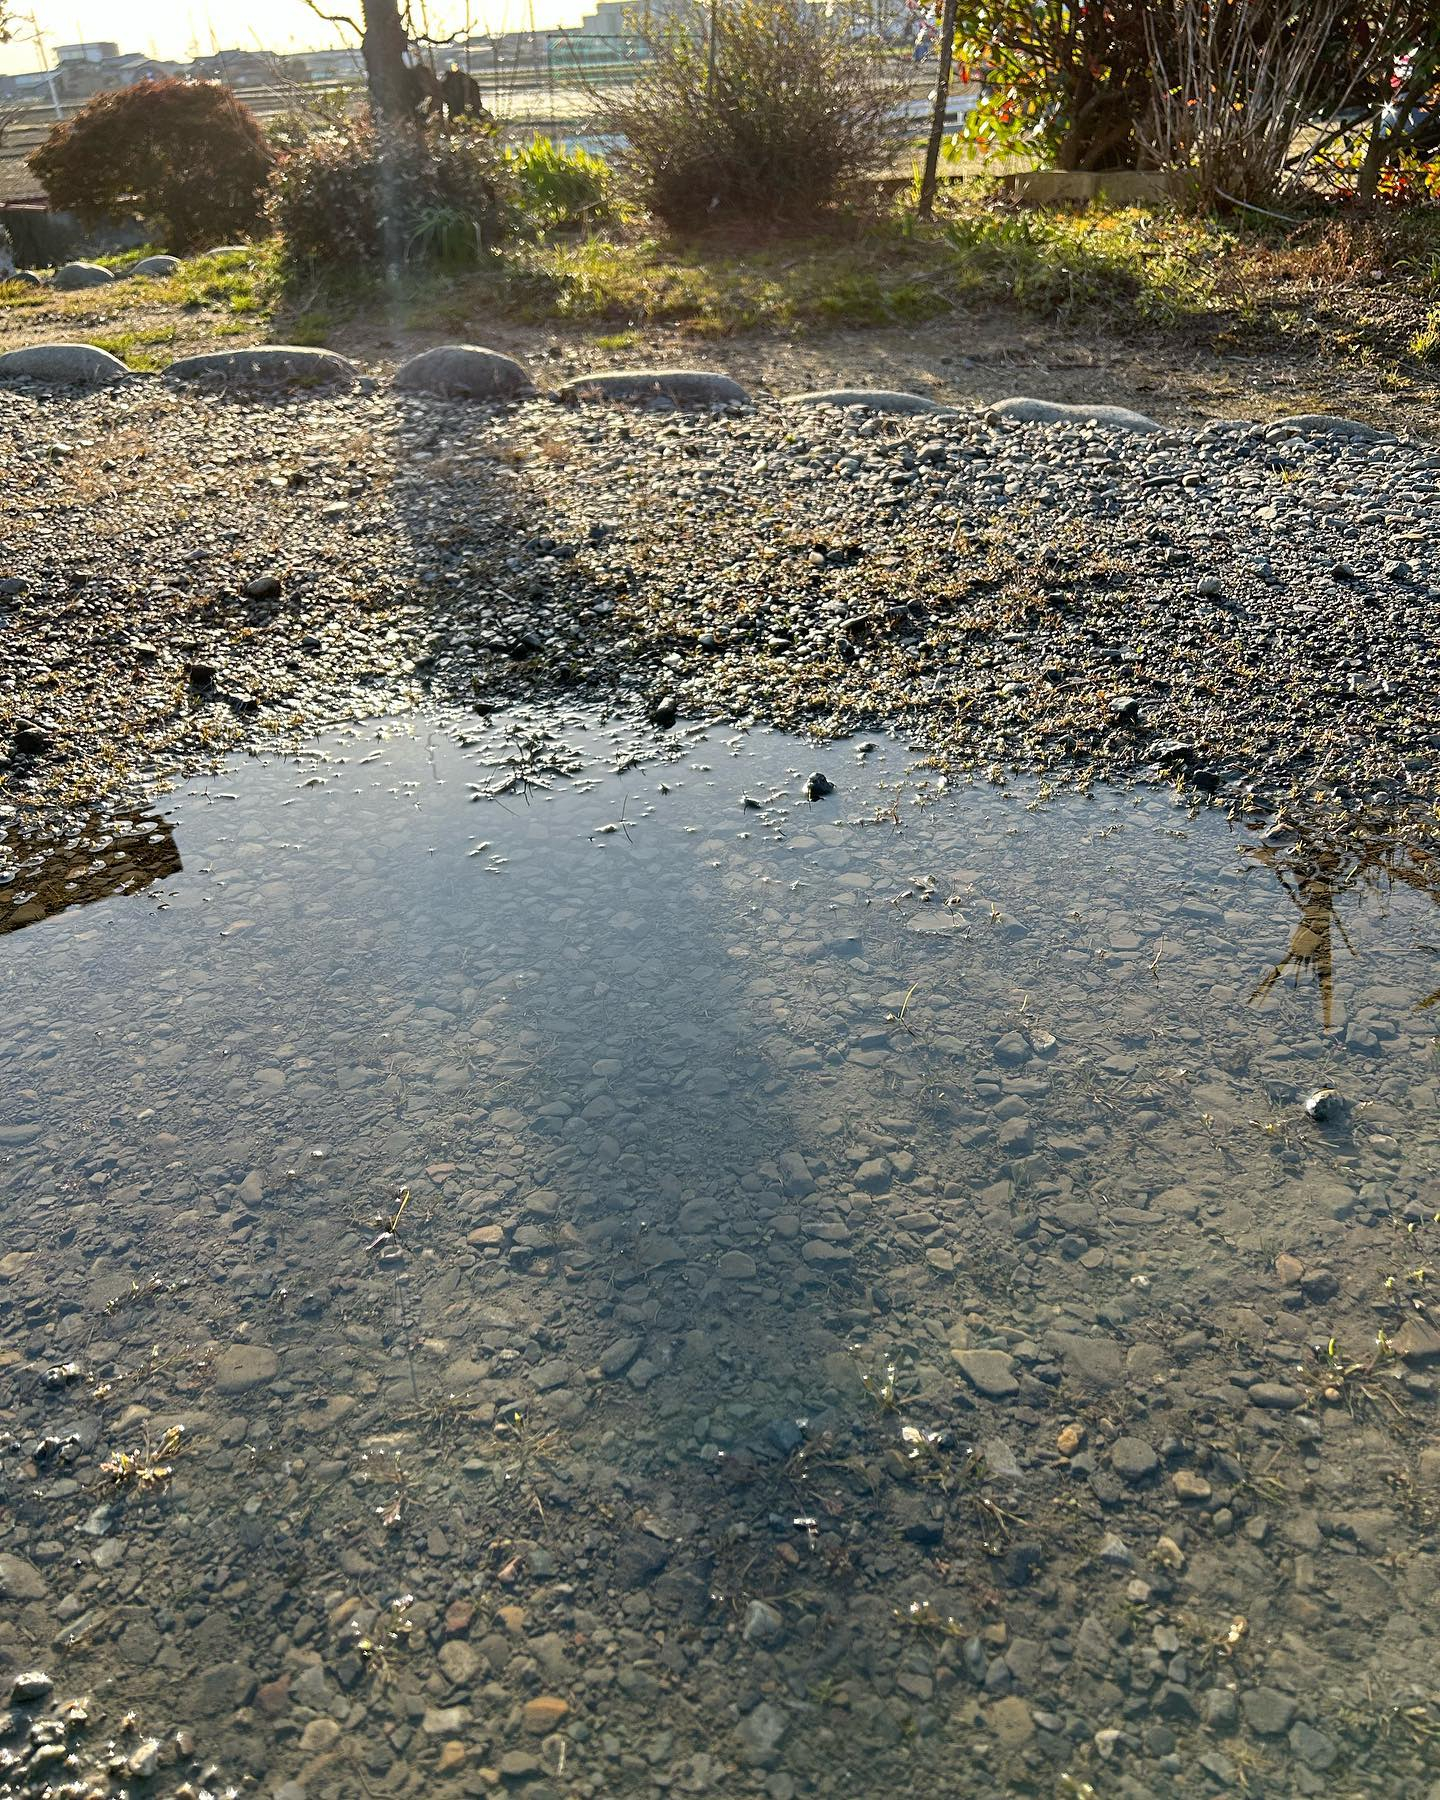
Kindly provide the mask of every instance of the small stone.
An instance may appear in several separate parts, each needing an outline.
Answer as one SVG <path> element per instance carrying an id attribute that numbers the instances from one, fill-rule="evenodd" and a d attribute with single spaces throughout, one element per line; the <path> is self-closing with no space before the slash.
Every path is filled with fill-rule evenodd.
<path id="1" fill-rule="evenodd" d="M 452 1638 L 462 1635 L 468 1631 L 475 1615 L 476 1608 L 474 1601 L 461 1596 L 450 1603 L 444 1615 L 443 1628 L 446 1638 Z"/>
<path id="2" fill-rule="evenodd" d="M 1002 1399 L 1011 1397 L 1019 1391 L 1019 1382 L 1014 1372 L 1014 1359 L 1007 1353 L 996 1350 L 959 1350 L 953 1354 L 966 1380 L 975 1390 L 989 1398 Z"/>
<path id="3" fill-rule="evenodd" d="M 1282 1383 L 1261 1382 L 1248 1389 L 1248 1399 L 1254 1406 L 1270 1410 L 1293 1410 L 1304 1404 L 1304 1396 L 1299 1390 Z"/>
<path id="4" fill-rule="evenodd" d="M 242 1343 L 229 1346 L 215 1358 L 214 1369 L 216 1390 L 222 1394 L 238 1394 L 268 1383 L 278 1374 L 279 1362 L 275 1352 L 266 1346 Z"/>
<path id="5" fill-rule="evenodd" d="M 1133 1484 L 1143 1480 L 1153 1473 L 1158 1466 L 1158 1456 L 1151 1445 L 1137 1437 L 1125 1436 L 1116 1440 L 1110 1451 L 1110 1465 L 1127 1482 Z"/>
<path id="6" fill-rule="evenodd" d="M 1035 1728 L 1033 1716 L 1029 1707 L 1021 1698 L 1011 1695 L 996 1701 L 988 1707 L 986 1715 L 988 1727 L 994 1734 L 1003 1750 L 1009 1752 L 1019 1750 L 1033 1738 Z"/>
<path id="7" fill-rule="evenodd" d="M 158 1740 L 151 1738 L 141 1742 L 127 1760 L 127 1769 L 132 1778 L 145 1781 L 155 1774 L 159 1763 L 160 1744 Z"/>
<path id="8" fill-rule="evenodd" d="M 341 1731 L 339 1723 L 335 1719 L 322 1717 L 311 1720 L 305 1727 L 300 1740 L 300 1748 L 308 1754 L 319 1754 L 331 1749 L 339 1739 Z"/>
<path id="9" fill-rule="evenodd" d="M 780 1747 L 788 1731 L 789 1722 L 784 1713 L 772 1702 L 762 1701 L 742 1719 L 737 1729 L 742 1761 L 753 1767 L 772 1768 L 778 1760 Z"/>
<path id="10" fill-rule="evenodd" d="M 835 792 L 833 783 L 820 771 L 813 771 L 806 781 L 805 792 L 807 800 L 815 802 Z"/>
<path id="11" fill-rule="evenodd" d="M 751 1602 L 746 1614 L 742 1634 L 745 1641 L 752 1643 L 773 1643 L 783 1635 L 784 1629 L 783 1617 L 777 1608 L 764 1601 L 758 1599 Z"/>
<path id="12" fill-rule="evenodd" d="M 556 1729 L 570 1712 L 569 1702 L 554 1696 L 541 1696 L 525 1702 L 522 1715 L 524 1729 L 533 1735 L 544 1736 Z"/>
<path id="13" fill-rule="evenodd" d="M 1299 1259 L 1288 1253 L 1282 1252 L 1276 1257 L 1274 1267 L 1278 1278 L 1287 1286 L 1297 1286 L 1303 1273 L 1303 1265 Z"/>
<path id="14" fill-rule="evenodd" d="M 1288 1732 L 1298 1710 L 1298 1704 L 1293 1697 L 1272 1688 L 1262 1686 L 1248 1690 L 1241 1695 L 1240 1704 L 1246 1723 L 1260 1735 L 1277 1736 Z"/>
<path id="15" fill-rule="evenodd" d="M 44 1599 L 47 1591 L 45 1581 L 33 1564 L 23 1558 L 10 1553 L 0 1553 L 0 1600 L 16 1600 L 24 1602 Z"/>
<path id="16" fill-rule="evenodd" d="M 254 600 L 265 600 L 277 598 L 281 595 L 282 587 L 280 580 L 272 574 L 265 574 L 253 578 L 246 582 L 242 590 L 244 597 Z"/>
<path id="17" fill-rule="evenodd" d="M 46 1673 L 36 1670 L 22 1672 L 13 1677 L 10 1687 L 10 1697 L 12 1701 L 21 1704 L 30 1704 L 46 1700 L 53 1691 L 53 1681 Z"/>
<path id="18" fill-rule="evenodd" d="M 1210 1688 L 1200 1696 L 1199 1710 L 1202 1720 L 1212 1729 L 1219 1731 L 1232 1731 L 1239 1722 L 1239 1711 L 1237 1697 L 1233 1689 L 1226 1688 Z"/>
<path id="19" fill-rule="evenodd" d="M 1211 1497 L 1213 1490 L 1209 1481 L 1195 1472 L 1183 1469 L 1176 1472 L 1172 1479 L 1172 1486 L 1178 1498 L 1187 1503 L 1198 1503 L 1206 1501 Z"/>
<path id="20" fill-rule="evenodd" d="M 722 1254 L 717 1265 L 717 1273 L 725 1280 L 746 1280 L 756 1277 L 757 1270 L 754 1258 L 747 1253 L 732 1250 Z"/>
<path id="21" fill-rule="evenodd" d="M 1086 1435 L 1084 1426 L 1077 1423 L 1071 1423 L 1063 1427 L 1057 1436 L 1056 1445 L 1059 1454 L 1065 1457 L 1074 1456 L 1084 1444 Z"/>
<path id="22" fill-rule="evenodd" d="M 1391 1340 L 1391 1346 L 1396 1356 L 1409 1363 L 1419 1365 L 1440 1361 L 1440 1331 L 1428 1318 L 1412 1313 L 1405 1321 Z"/>
<path id="23" fill-rule="evenodd" d="M 1315 1090 L 1304 1101 L 1304 1110 L 1311 1119 L 1318 1123 L 1326 1123 L 1336 1118 L 1343 1109 L 1343 1102 L 1338 1090 L 1332 1087 L 1326 1087 Z"/>
<path id="24" fill-rule="evenodd" d="M 1338 1753 L 1337 1746 L 1330 1736 L 1302 1721 L 1297 1721 L 1290 1730 L 1289 1743 L 1297 1758 L 1309 1768 L 1322 1772 L 1329 1769 L 1336 1760 Z"/>
<path id="25" fill-rule="evenodd" d="M 453 1638 L 441 1645 L 437 1658 L 437 1662 L 446 1679 L 454 1685 L 464 1685 L 472 1680 L 480 1664 L 480 1655 L 469 1643 L 459 1639 Z"/>

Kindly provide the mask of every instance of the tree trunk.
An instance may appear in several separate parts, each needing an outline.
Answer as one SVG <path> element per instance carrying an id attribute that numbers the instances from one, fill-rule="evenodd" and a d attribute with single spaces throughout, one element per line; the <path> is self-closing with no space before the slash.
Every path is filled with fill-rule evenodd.
<path id="1" fill-rule="evenodd" d="M 943 0 L 940 29 L 939 62 L 934 103 L 918 205 L 918 217 L 929 220 L 932 212 L 938 177 L 938 160 L 944 132 L 945 118 L 950 89 L 957 6 L 957 0 Z"/>
<path id="2" fill-rule="evenodd" d="M 414 96 L 410 73 L 405 60 L 409 41 L 400 14 L 398 0 L 363 0 L 362 11 L 363 24 L 362 53 L 371 103 L 376 114 L 390 120 L 408 119 L 414 112 Z"/>

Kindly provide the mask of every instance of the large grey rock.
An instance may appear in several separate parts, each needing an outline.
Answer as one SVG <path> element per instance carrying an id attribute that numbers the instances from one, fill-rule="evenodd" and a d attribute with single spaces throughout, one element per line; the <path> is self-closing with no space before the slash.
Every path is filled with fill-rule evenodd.
<path id="1" fill-rule="evenodd" d="M 1362 422 L 1328 414 L 1304 414 L 1287 416 L 1273 422 L 1273 427 L 1286 427 L 1303 435 L 1316 436 L 1336 436 L 1364 442 L 1393 441 L 1395 435 Z"/>
<path id="2" fill-rule="evenodd" d="M 259 386 L 351 384 L 358 374 L 353 363 L 333 352 L 306 346 L 267 345 L 210 353 L 179 359 L 164 372 L 172 380 Z"/>
<path id="3" fill-rule="evenodd" d="M 0 278 L 31 287 L 40 287 L 44 285 L 41 277 L 31 270 L 16 270 L 8 276 Z"/>
<path id="4" fill-rule="evenodd" d="M 962 1373 L 970 1385 L 983 1395 L 997 1399 L 1009 1398 L 1018 1392 L 1019 1383 L 1014 1371 L 1013 1358 L 1007 1353 L 997 1350 L 959 1350 L 954 1355 Z"/>
<path id="5" fill-rule="evenodd" d="M 129 378 L 132 372 L 113 355 L 95 346 L 78 343 L 55 343 L 23 347 L 0 355 L 0 379 L 21 379 L 59 386 L 97 386 Z"/>
<path id="6" fill-rule="evenodd" d="M 1156 420 L 1125 408 L 1101 404 L 1070 404 L 1025 397 L 1014 397 L 996 403 L 989 411 L 1000 417 L 1028 423 L 1096 424 L 1111 429 L 1138 432 L 1155 432 L 1164 429 Z"/>
<path id="7" fill-rule="evenodd" d="M 165 277 L 173 274 L 182 266 L 180 258 L 166 254 L 158 254 L 143 259 L 130 270 L 131 276 L 153 278 Z"/>
<path id="8" fill-rule="evenodd" d="M 475 345 L 451 345 L 434 347 L 409 358 L 397 369 L 393 384 L 396 388 L 439 396 L 491 400 L 509 399 L 532 391 L 533 385 L 527 371 L 519 362 L 500 353 Z"/>
<path id="9" fill-rule="evenodd" d="M 934 402 L 922 396 L 903 392 L 877 389 L 828 389 L 786 396 L 780 403 L 787 406 L 809 406 L 862 407 L 872 412 L 904 415 L 933 413 L 944 409 Z"/>
<path id="10" fill-rule="evenodd" d="M 60 291 L 70 291 L 86 289 L 111 284 L 116 278 L 110 270 L 95 264 L 83 262 L 71 262 L 58 268 L 53 278 L 53 286 Z"/>
<path id="11" fill-rule="evenodd" d="M 47 1592 L 46 1583 L 38 1570 L 26 1559 L 10 1553 L 0 1553 L 0 1599 L 24 1602 L 43 1599 Z"/>
<path id="12" fill-rule="evenodd" d="M 711 372 L 686 370 L 620 370 L 597 372 L 575 378 L 557 389 L 558 398 L 567 401 L 613 401 L 625 403 L 640 403 L 659 398 L 667 399 L 679 407 L 699 408 L 732 404 L 748 404 L 750 397 L 744 388 L 728 376 Z"/>

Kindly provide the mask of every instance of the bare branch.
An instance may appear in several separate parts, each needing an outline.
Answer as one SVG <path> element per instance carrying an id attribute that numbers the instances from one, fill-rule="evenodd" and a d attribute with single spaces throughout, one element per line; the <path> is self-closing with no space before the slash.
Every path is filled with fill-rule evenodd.
<path id="1" fill-rule="evenodd" d="M 344 26 L 357 37 L 363 36 L 362 26 L 351 16 L 326 12 L 313 0 L 305 0 L 305 4 L 314 15 L 328 24 Z"/>

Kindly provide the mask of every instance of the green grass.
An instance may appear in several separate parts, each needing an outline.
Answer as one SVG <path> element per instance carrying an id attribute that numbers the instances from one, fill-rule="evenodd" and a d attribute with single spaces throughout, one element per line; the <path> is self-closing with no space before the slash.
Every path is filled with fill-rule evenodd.
<path id="1" fill-rule="evenodd" d="M 933 224 L 918 225 L 907 201 L 803 236 L 752 238 L 717 233 L 688 238 L 649 234 L 631 222 L 588 236 L 551 235 L 519 241 L 465 273 L 408 268 L 395 277 L 287 267 L 275 241 L 188 262 L 173 276 L 63 297 L 17 285 L 0 286 L 0 311 L 51 308 L 60 327 L 69 315 L 104 318 L 107 344 L 126 342 L 152 365 L 162 338 L 146 336 L 157 310 L 185 314 L 182 342 L 249 335 L 318 345 L 343 340 L 348 330 L 474 338 L 495 317 L 540 324 L 562 321 L 592 330 L 600 349 L 628 350 L 647 327 L 674 326 L 710 339 L 759 329 L 785 332 L 911 325 L 995 308 L 1076 328 L 1176 334 L 1219 344 L 1245 338 L 1322 343 L 1337 354 L 1440 363 L 1440 208 L 1364 218 L 1329 210 L 1290 226 L 1251 218 L 1224 220 L 1155 207 L 1036 210 L 997 204 L 974 185 L 945 194 Z M 125 312 L 144 308 L 146 333 L 126 332 Z M 108 259 L 121 273 L 148 251 Z"/>
<path id="2" fill-rule="evenodd" d="M 151 372 L 163 369 L 174 359 L 173 348 L 177 334 L 177 325 L 165 324 L 112 333 L 92 335 L 89 341 L 97 347 L 111 353 L 137 372 Z"/>
<path id="3" fill-rule="evenodd" d="M 1424 363 L 1440 363 L 1440 306 L 1429 311 L 1423 324 L 1411 337 L 1408 348 L 1411 355 L 1416 361 Z"/>

